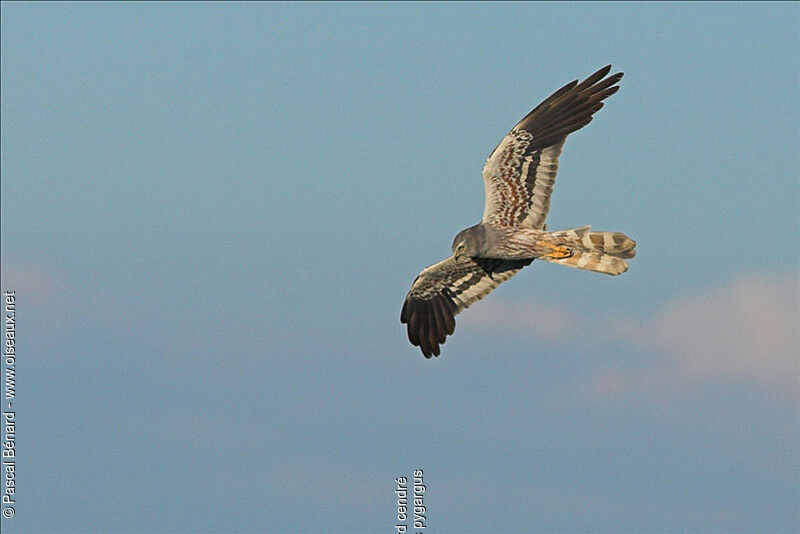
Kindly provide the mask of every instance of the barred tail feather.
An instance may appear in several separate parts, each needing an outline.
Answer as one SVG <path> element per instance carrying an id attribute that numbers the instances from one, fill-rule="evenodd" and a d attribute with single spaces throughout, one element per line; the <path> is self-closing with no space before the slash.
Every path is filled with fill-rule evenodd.
<path id="1" fill-rule="evenodd" d="M 545 261 L 579 269 L 586 270 L 612 275 L 618 275 L 624 273 L 628 268 L 628 263 L 624 260 L 614 256 L 600 252 L 579 251 L 575 251 L 572 256 L 560 259 L 555 259 L 544 257 Z"/>
<path id="2" fill-rule="evenodd" d="M 554 232 L 550 234 L 557 243 L 579 250 L 605 253 L 623 259 L 629 259 L 635 257 L 635 241 L 624 234 L 619 232 L 590 231 L 590 226 L 576 228 Z"/>
<path id="3" fill-rule="evenodd" d="M 589 250 L 606 253 L 619 258 L 627 259 L 635 257 L 635 241 L 624 234 L 619 232 L 589 232 L 582 240 L 582 244 Z"/>
<path id="4" fill-rule="evenodd" d="M 592 232 L 590 226 L 582 227 L 552 232 L 548 235 L 554 244 L 562 245 L 570 249 L 572 255 L 564 258 L 542 257 L 542 259 L 570 267 L 613 275 L 618 275 L 628 270 L 628 263 L 623 260 L 635 257 L 635 242 L 624 234 L 617 232 Z"/>

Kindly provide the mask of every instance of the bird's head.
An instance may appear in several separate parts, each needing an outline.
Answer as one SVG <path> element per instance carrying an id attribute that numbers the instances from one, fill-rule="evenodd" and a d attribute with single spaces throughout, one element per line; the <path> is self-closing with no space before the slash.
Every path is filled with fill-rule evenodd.
<path id="1" fill-rule="evenodd" d="M 482 245 L 485 241 L 485 230 L 481 224 L 465 229 L 458 233 L 454 239 L 452 246 L 453 256 L 456 261 L 462 261 L 467 258 L 479 256 L 482 251 Z"/>

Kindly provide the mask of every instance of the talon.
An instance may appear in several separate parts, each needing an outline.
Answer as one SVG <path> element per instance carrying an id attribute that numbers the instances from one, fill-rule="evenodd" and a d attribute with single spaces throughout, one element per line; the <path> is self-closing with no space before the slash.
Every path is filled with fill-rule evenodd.
<path id="1" fill-rule="evenodd" d="M 538 243 L 554 251 L 543 256 L 544 258 L 559 259 L 569 258 L 569 257 L 573 256 L 573 251 L 565 246 L 558 246 L 545 241 L 541 241 Z"/>

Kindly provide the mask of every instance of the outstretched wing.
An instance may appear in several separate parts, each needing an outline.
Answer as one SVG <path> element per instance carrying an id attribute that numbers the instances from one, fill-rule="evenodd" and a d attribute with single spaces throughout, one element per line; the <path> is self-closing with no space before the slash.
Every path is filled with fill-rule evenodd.
<path id="1" fill-rule="evenodd" d="M 602 108 L 604 99 L 613 94 L 619 89 L 618 83 L 624 73 L 617 73 L 607 77 L 612 66 L 608 65 L 590 76 L 582 82 L 574 81 L 559 89 L 530 112 L 506 135 L 487 160 L 482 171 L 485 188 L 485 207 L 483 221 L 508 226 L 543 229 L 550 204 L 550 198 L 558 167 L 558 158 L 567 135 L 590 123 L 593 114 Z"/>
<path id="2" fill-rule="evenodd" d="M 509 279 L 521 269 L 530 264 L 532 260 L 506 260 L 471 258 L 458 261 L 450 257 L 423 270 L 416 278 L 405 300 L 401 313 L 401 322 L 408 324 L 408 337 L 412 344 L 421 348 L 423 355 L 427 358 L 440 355 L 440 345 L 444 343 L 447 336 L 453 333 L 455 328 L 455 315 L 487 295 L 501 283 Z"/>

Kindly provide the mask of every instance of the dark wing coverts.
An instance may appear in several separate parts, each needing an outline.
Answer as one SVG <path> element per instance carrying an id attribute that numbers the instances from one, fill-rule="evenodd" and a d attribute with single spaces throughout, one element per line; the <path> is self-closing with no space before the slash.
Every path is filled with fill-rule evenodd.
<path id="1" fill-rule="evenodd" d="M 440 355 L 440 345 L 444 343 L 447 336 L 453 333 L 455 328 L 455 315 L 485 296 L 503 282 L 509 279 L 523 267 L 530 264 L 532 260 L 516 260 L 512 261 L 475 258 L 456 261 L 451 257 L 424 269 L 415 280 L 405 300 L 401 313 L 401 322 L 408 325 L 408 337 L 412 344 L 420 347 L 426 358 Z"/>
<path id="2" fill-rule="evenodd" d="M 551 194 L 558 166 L 558 159 L 566 136 L 589 123 L 593 114 L 602 108 L 604 99 L 613 94 L 620 88 L 615 85 L 622 77 L 622 72 L 606 77 L 612 66 L 608 65 L 578 84 L 577 79 L 558 90 L 527 114 L 503 139 L 488 158 L 482 171 L 486 194 L 483 221 L 508 226 L 542 229 L 549 210 Z"/>

